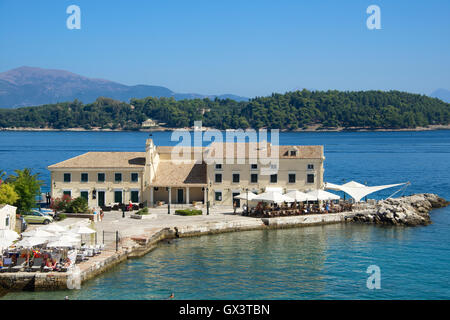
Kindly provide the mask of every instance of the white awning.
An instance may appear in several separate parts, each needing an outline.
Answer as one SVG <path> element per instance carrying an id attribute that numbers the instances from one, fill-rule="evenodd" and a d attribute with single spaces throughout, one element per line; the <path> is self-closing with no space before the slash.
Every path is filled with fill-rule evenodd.
<path id="1" fill-rule="evenodd" d="M 315 199 L 314 200 L 328 201 L 326 200 L 338 200 L 341 198 L 337 195 L 323 190 L 315 190 L 308 192 L 307 195 L 311 196 Z"/>
<path id="2" fill-rule="evenodd" d="M 286 195 L 284 195 L 279 192 L 270 191 L 257 195 L 253 200 L 270 202 L 273 203 L 292 202 L 296 201 L 290 197 Z"/>
<path id="3" fill-rule="evenodd" d="M 301 192 L 297 190 L 292 190 L 294 191 L 289 191 L 289 192 L 284 195 L 286 195 L 291 198 L 299 202 L 310 201 L 314 201 L 317 199 L 313 196 L 309 195 L 306 193 Z"/>
<path id="4" fill-rule="evenodd" d="M 244 192 L 234 197 L 234 199 L 239 199 L 246 200 L 248 199 L 250 201 L 254 199 L 257 195 L 252 192 L 248 191 L 248 193 L 246 192 Z"/>
<path id="5" fill-rule="evenodd" d="M 361 201 L 361 199 L 370 194 L 378 191 L 403 185 L 407 183 L 393 184 L 389 185 L 373 186 L 366 186 L 354 181 L 352 181 L 345 184 L 341 185 L 330 183 L 325 183 L 325 189 L 333 190 L 342 191 L 348 194 L 357 202 Z"/>

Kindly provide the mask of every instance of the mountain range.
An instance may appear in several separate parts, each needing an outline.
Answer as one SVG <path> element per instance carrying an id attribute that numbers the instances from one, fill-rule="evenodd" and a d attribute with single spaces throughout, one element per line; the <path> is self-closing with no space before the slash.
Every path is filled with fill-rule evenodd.
<path id="1" fill-rule="evenodd" d="M 158 97 L 172 97 L 177 100 L 202 98 L 211 98 L 230 99 L 238 101 L 245 101 L 249 100 L 248 98 L 232 94 L 214 95 L 206 95 L 194 93 L 177 93 L 163 86 L 145 85 L 138 85 L 130 86 L 108 80 L 91 78 L 86 77 L 67 71 L 24 66 L 1 73 L 0 74 L 0 108 L 14 108 L 28 106 L 35 106 L 70 101 L 77 99 L 86 104 L 94 101 L 99 97 L 106 97 L 121 101 L 128 102 L 131 98 Z M 430 94 L 431 97 L 438 98 L 446 102 L 450 103 L 450 90 L 443 89 L 439 89 Z"/>
<path id="2" fill-rule="evenodd" d="M 443 89 L 441 88 L 442 89 L 438 89 L 429 95 L 432 97 L 434 97 L 440 99 L 445 102 L 450 103 L 450 90 Z"/>
<path id="3" fill-rule="evenodd" d="M 107 80 L 90 78 L 62 70 L 45 69 L 33 67 L 24 66 L 1 73 L 0 74 L 0 108 L 14 108 L 26 106 L 35 106 L 70 101 L 77 99 L 85 103 L 89 103 L 94 101 L 99 97 L 106 97 L 127 102 L 132 98 L 142 98 L 151 96 L 156 97 L 172 97 L 177 100 L 185 99 L 206 98 L 212 99 L 217 98 L 224 99 L 228 98 L 238 101 L 246 101 L 248 98 L 230 94 L 218 95 L 207 95 L 192 93 L 176 93 L 166 87 L 149 85 L 138 85 L 130 86 Z"/>

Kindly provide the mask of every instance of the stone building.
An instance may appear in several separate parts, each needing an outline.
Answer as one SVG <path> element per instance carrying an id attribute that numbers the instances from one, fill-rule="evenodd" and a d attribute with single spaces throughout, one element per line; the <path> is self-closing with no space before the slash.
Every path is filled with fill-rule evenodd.
<path id="1" fill-rule="evenodd" d="M 180 147 L 156 146 L 151 139 L 147 139 L 145 152 L 89 152 L 47 167 L 51 173 L 52 198 L 66 196 L 86 198 L 90 207 L 109 206 L 120 203 L 143 203 L 148 206 L 171 204 L 189 205 L 193 203 L 205 203 L 209 201 L 211 205 L 232 205 L 234 196 L 247 190 L 259 193 L 270 189 L 285 192 L 292 190 L 306 191 L 323 188 L 323 165 L 324 159 L 323 146 L 274 146 L 269 143 L 254 147 L 249 143 L 213 143 L 207 147 Z M 269 163 L 259 154 L 270 154 L 274 162 Z"/>

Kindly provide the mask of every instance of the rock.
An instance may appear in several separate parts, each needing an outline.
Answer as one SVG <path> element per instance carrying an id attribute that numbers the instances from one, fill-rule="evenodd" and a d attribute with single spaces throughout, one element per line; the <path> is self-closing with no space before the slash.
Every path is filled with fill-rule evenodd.
<path id="1" fill-rule="evenodd" d="M 376 202 L 375 206 L 372 206 L 366 210 L 362 210 L 354 214 L 354 216 L 346 218 L 346 221 L 350 221 L 381 224 L 402 225 L 412 226 L 425 225 L 431 223 L 429 212 L 434 208 L 440 208 L 449 205 L 450 203 L 434 194 L 415 194 L 415 195 L 392 199 L 381 200 Z"/>

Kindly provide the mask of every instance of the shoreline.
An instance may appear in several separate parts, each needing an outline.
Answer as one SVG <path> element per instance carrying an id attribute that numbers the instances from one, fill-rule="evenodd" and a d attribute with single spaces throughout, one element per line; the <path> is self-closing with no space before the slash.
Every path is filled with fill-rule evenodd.
<path id="1" fill-rule="evenodd" d="M 365 204 L 357 207 L 354 211 L 267 218 L 246 217 L 227 213 L 215 214 L 207 216 L 182 217 L 173 215 L 159 214 L 151 214 L 139 220 L 128 218 L 137 221 L 131 228 L 120 230 L 121 237 L 117 251 L 109 245 L 100 255 L 92 257 L 87 261 L 79 264 L 71 271 L 63 273 L 59 272 L 22 272 L 0 273 L 0 292 L 21 291 L 46 291 L 67 290 L 76 280 L 81 284 L 105 272 L 115 266 L 129 259 L 142 257 L 156 248 L 159 242 L 172 239 L 244 231 L 293 228 L 342 223 L 363 223 L 377 225 L 427 226 L 431 221 L 429 214 L 433 209 L 446 207 L 450 203 L 434 194 L 415 194 L 417 195 L 379 201 L 377 205 Z M 96 227 L 97 233 L 108 228 L 108 221 L 102 221 Z M 115 225 L 120 222 L 115 217 L 111 217 L 110 224 Z M 152 224 L 158 217 L 161 222 Z M 122 220 L 128 225 L 127 220 Z"/>
<path id="2" fill-rule="evenodd" d="M 427 127 L 405 128 L 381 128 L 353 127 L 341 127 L 326 129 L 320 128 L 319 124 L 303 129 L 288 130 L 286 129 L 280 129 L 280 132 L 358 132 L 418 132 L 427 131 L 450 130 L 450 125 L 431 125 Z M 120 129 L 105 129 L 95 128 L 91 129 L 77 128 L 57 129 L 51 128 L 42 128 L 20 127 L 13 127 L 11 128 L 0 128 L 0 131 L 19 132 L 165 132 L 178 130 L 182 129 L 190 131 L 194 131 L 194 128 L 168 128 L 162 127 L 147 129 L 128 130 Z M 227 130 L 224 130 L 203 127 L 202 131 L 216 130 L 225 131 Z M 239 129 L 230 129 L 233 130 L 241 130 Z"/>
<path id="3" fill-rule="evenodd" d="M 318 214 L 306 216 L 297 216 L 278 218 L 271 218 L 272 222 L 264 221 L 264 218 L 249 218 L 241 221 L 193 223 L 187 225 L 155 228 L 144 233 L 127 236 L 120 240 L 119 251 L 105 250 L 99 255 L 90 259 L 86 262 L 76 265 L 80 268 L 79 279 L 82 284 L 109 270 L 128 259 L 139 258 L 156 249 L 160 242 L 177 238 L 183 238 L 234 232 L 291 228 L 340 223 L 348 223 L 345 218 L 348 213 L 335 213 L 331 214 Z M 36 273 L 26 272 L 16 272 L 14 273 L 0 273 L 0 292 L 4 290 L 4 293 L 22 291 L 48 291 L 67 290 L 69 282 L 73 281 L 73 276 L 71 272 L 40 272 Z"/>

